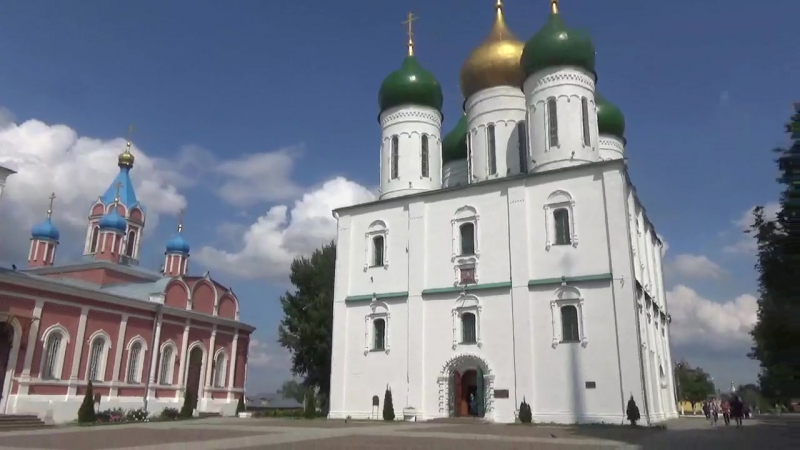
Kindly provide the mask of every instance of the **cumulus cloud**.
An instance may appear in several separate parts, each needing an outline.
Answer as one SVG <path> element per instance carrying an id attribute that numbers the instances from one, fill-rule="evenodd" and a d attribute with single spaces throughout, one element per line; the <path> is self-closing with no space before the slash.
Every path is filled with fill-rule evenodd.
<path id="1" fill-rule="evenodd" d="M 679 254 L 670 262 L 668 268 L 672 271 L 679 275 L 687 278 L 704 279 L 720 279 L 726 275 L 726 271 L 716 263 L 711 260 L 706 256 L 702 255 L 684 254 Z"/>
<path id="2" fill-rule="evenodd" d="M 248 356 L 248 366 L 254 368 L 262 368 L 285 369 L 289 369 L 291 359 L 289 353 L 283 348 L 277 345 L 271 345 L 256 339 L 251 339 L 249 343 Z"/>
<path id="3" fill-rule="evenodd" d="M 80 136 L 70 127 L 63 125 L 50 125 L 37 120 L 28 120 L 19 124 L 12 122 L 9 114 L 0 112 L 0 139 L 0 164 L 19 172 L 9 178 L 3 195 L 0 227 L 3 231 L 0 241 L 0 253 L 6 261 L 26 260 L 30 227 L 44 218 L 50 193 L 54 192 L 57 196 L 53 218 L 59 227 L 64 240 L 83 240 L 90 205 L 107 189 L 117 172 L 116 159 L 127 143 L 122 139 L 103 140 Z M 155 227 L 161 214 L 175 214 L 186 205 L 186 199 L 179 191 L 175 181 L 181 178 L 164 167 L 174 167 L 148 155 L 140 148 L 134 146 L 132 150 L 136 158 L 133 177 L 138 198 L 148 207 L 148 228 Z"/>
<path id="4" fill-rule="evenodd" d="M 298 152 L 294 147 L 273 152 L 250 154 L 238 159 L 223 162 L 216 167 L 217 172 L 225 176 L 225 180 L 216 192 L 225 201 L 236 206 L 248 206 L 263 202 L 285 200 L 299 195 L 302 190 L 290 177 L 296 156 Z"/>
<path id="5" fill-rule="evenodd" d="M 739 218 L 733 221 L 738 236 L 736 241 L 723 247 L 723 252 L 728 254 L 737 255 L 755 255 L 757 248 L 757 243 L 752 234 L 743 233 L 750 228 L 754 224 L 753 212 L 755 205 L 742 213 Z M 778 202 L 769 202 L 764 205 L 765 219 L 772 220 L 776 219 L 780 206 Z"/>
<path id="6" fill-rule="evenodd" d="M 679 285 L 667 292 L 669 311 L 672 317 L 670 336 L 673 343 L 677 345 L 707 347 L 711 350 L 735 350 L 748 348 L 752 341 L 749 335 L 757 320 L 757 299 L 753 295 L 745 294 L 724 302 L 717 302 L 704 298 L 694 290 L 684 285 Z"/>
<path id="7" fill-rule="evenodd" d="M 286 205 L 277 205 L 272 207 L 252 224 L 248 228 L 241 237 L 238 251 L 228 251 L 209 246 L 204 247 L 194 256 L 208 267 L 244 278 L 266 278 L 274 280 L 284 279 L 288 274 L 290 263 L 296 256 L 308 254 L 321 245 L 333 239 L 336 234 L 336 222 L 331 213 L 333 209 L 369 201 L 375 198 L 374 194 L 365 187 L 341 177 L 337 177 L 306 193 L 290 207 Z"/>

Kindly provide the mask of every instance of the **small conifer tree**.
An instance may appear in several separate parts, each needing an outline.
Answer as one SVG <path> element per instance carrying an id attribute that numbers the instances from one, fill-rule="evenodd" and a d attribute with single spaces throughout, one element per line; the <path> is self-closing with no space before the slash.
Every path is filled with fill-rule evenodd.
<path id="1" fill-rule="evenodd" d="M 94 423 L 96 420 L 96 414 L 94 408 L 94 400 L 93 387 L 91 381 L 89 381 L 83 401 L 78 411 L 78 423 Z"/>
<path id="2" fill-rule="evenodd" d="M 244 398 L 244 395 L 243 395 L 241 396 L 240 397 L 237 405 L 236 414 L 247 411 L 246 410 Z"/>
<path id="3" fill-rule="evenodd" d="M 385 421 L 393 421 L 395 418 L 395 414 L 393 405 L 392 394 L 390 389 L 388 385 L 385 393 L 383 411 L 383 417 Z"/>
<path id="4" fill-rule="evenodd" d="M 307 390 L 307 393 L 305 398 L 304 413 L 305 417 L 310 419 L 316 417 L 317 413 L 316 408 L 316 400 L 313 386 Z"/>
<path id="5" fill-rule="evenodd" d="M 190 390 L 186 390 L 184 398 L 184 402 L 180 412 L 180 418 L 189 418 L 193 417 L 194 410 L 195 406 L 194 393 Z"/>
<path id="6" fill-rule="evenodd" d="M 521 423 L 530 424 L 532 421 L 532 411 L 530 405 L 526 401 L 524 397 L 519 409 L 519 419 Z"/>
<path id="7" fill-rule="evenodd" d="M 635 402 L 632 394 L 627 404 L 626 412 L 627 418 L 631 423 L 632 426 L 635 426 L 637 421 L 641 418 L 639 409 Z"/>

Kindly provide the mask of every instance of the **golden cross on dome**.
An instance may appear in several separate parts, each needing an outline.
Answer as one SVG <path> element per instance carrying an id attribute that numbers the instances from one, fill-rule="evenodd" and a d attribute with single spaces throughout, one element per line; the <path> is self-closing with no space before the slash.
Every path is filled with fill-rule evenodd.
<path id="1" fill-rule="evenodd" d="M 414 47 L 413 36 L 414 36 L 413 29 L 413 22 L 417 20 L 419 16 L 415 16 L 413 13 L 409 12 L 406 20 L 401 23 L 407 26 L 408 42 L 408 52 L 409 56 L 413 56 Z"/>
<path id="2" fill-rule="evenodd" d="M 177 227 L 178 233 L 181 233 L 183 228 L 183 224 L 185 216 L 186 209 L 184 208 L 182 209 L 181 209 L 179 213 L 178 228 Z"/>
<path id="3" fill-rule="evenodd" d="M 126 146 L 126 152 L 130 153 L 131 145 L 132 147 L 132 137 L 134 129 L 134 127 L 132 123 L 129 127 L 128 134 L 128 138 Z"/>
<path id="4" fill-rule="evenodd" d="M 120 182 L 118 182 L 115 187 L 116 189 L 115 197 L 114 202 L 115 205 L 119 203 L 120 199 L 120 191 L 123 186 L 124 185 Z"/>
<path id="5" fill-rule="evenodd" d="M 54 201 L 56 197 L 55 193 L 53 192 L 49 198 L 50 202 L 49 201 L 49 206 L 47 212 L 47 219 L 51 218 L 51 217 L 53 210 Z"/>
<path id="6" fill-rule="evenodd" d="M 551 8 L 551 12 L 554 14 L 558 14 L 559 12 L 559 0 L 550 0 Z"/>

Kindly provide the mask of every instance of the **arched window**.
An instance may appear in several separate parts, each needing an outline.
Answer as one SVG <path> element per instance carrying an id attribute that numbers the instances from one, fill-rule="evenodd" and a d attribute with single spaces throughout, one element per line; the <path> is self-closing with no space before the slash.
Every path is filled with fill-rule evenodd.
<path id="1" fill-rule="evenodd" d="M 589 115 L 589 111 L 588 100 L 585 96 L 581 99 L 582 117 L 583 145 L 586 146 L 590 146 L 591 144 L 590 140 Z"/>
<path id="2" fill-rule="evenodd" d="M 555 245 L 566 245 L 571 244 L 570 222 L 568 209 L 564 208 L 558 208 L 553 212 L 555 231 Z"/>
<path id="3" fill-rule="evenodd" d="M 461 315 L 462 340 L 461 344 L 473 344 L 477 342 L 476 321 L 476 315 L 470 312 L 466 312 Z"/>
<path id="4" fill-rule="evenodd" d="M 575 305 L 565 305 L 560 308 L 561 313 L 562 331 L 562 342 L 576 342 L 580 341 L 578 311 Z"/>
<path id="5" fill-rule="evenodd" d="M 142 342 L 136 341 L 130 346 L 129 353 L 128 368 L 127 366 L 126 381 L 129 383 L 140 383 L 141 381 L 142 362 L 144 354 Z"/>
<path id="6" fill-rule="evenodd" d="M 558 128 L 557 105 L 556 99 L 551 97 L 547 101 L 548 132 L 549 140 L 549 147 L 555 147 L 559 146 Z"/>
<path id="7" fill-rule="evenodd" d="M 379 235 L 372 238 L 373 250 L 373 267 L 384 266 L 384 259 L 385 241 L 383 236 Z"/>
<path id="8" fill-rule="evenodd" d="M 174 361 L 175 353 L 172 345 L 166 345 L 162 350 L 159 374 L 159 384 L 166 385 L 171 385 L 173 382 L 173 373 L 172 369 L 174 366 Z"/>
<path id="9" fill-rule="evenodd" d="M 421 140 L 421 177 L 429 177 L 429 139 L 428 135 L 423 134 Z"/>
<path id="10" fill-rule="evenodd" d="M 104 381 L 104 374 L 100 371 L 104 371 L 103 362 L 102 360 L 105 352 L 106 341 L 104 337 L 98 336 L 92 340 L 90 350 L 88 380 L 91 381 Z"/>
<path id="11" fill-rule="evenodd" d="M 61 375 L 60 371 L 61 367 L 61 362 L 60 360 L 63 356 L 64 337 L 60 331 L 52 331 L 49 335 L 46 341 L 45 348 L 45 355 L 44 362 L 41 373 L 41 378 L 48 380 L 56 380 L 61 379 Z"/>
<path id="12" fill-rule="evenodd" d="M 517 125 L 517 131 L 518 143 L 519 157 L 520 173 L 524 173 L 528 172 L 528 161 L 527 144 L 526 122 L 519 122 Z"/>
<path id="13" fill-rule="evenodd" d="M 373 350 L 385 350 L 385 340 L 386 322 L 382 317 L 377 319 L 373 320 Z"/>
<path id="14" fill-rule="evenodd" d="M 226 355 L 224 351 L 219 351 L 215 359 L 214 364 L 214 387 L 218 388 L 222 388 L 226 386 L 225 380 L 225 376 L 227 368 L 227 359 Z"/>
<path id="15" fill-rule="evenodd" d="M 91 234 L 90 242 L 90 251 L 91 253 L 95 253 L 97 249 L 98 238 L 99 228 L 97 227 L 93 227 Z"/>
<path id="16" fill-rule="evenodd" d="M 496 146 L 495 125 L 492 124 L 487 127 L 487 147 L 488 151 L 489 173 L 491 175 L 495 175 L 497 172 L 497 161 Z"/>
<path id="17" fill-rule="evenodd" d="M 390 166 L 391 174 L 390 179 L 399 179 L 399 136 L 393 136 L 391 140 L 391 157 Z"/>
<path id="18" fill-rule="evenodd" d="M 467 180 L 467 184 L 471 183 L 473 179 L 473 175 L 472 152 L 472 134 L 468 132 L 466 141 L 467 145 L 467 170 L 468 174 L 467 175 L 468 179 Z"/>
<path id="19" fill-rule="evenodd" d="M 136 235 L 135 231 L 130 231 L 128 235 L 126 251 L 126 256 L 131 257 L 133 257 L 134 251 L 134 247 Z"/>
<path id="20" fill-rule="evenodd" d="M 475 255 L 475 225 L 470 222 L 468 223 L 464 223 L 459 227 L 460 237 L 460 245 L 461 255 Z"/>

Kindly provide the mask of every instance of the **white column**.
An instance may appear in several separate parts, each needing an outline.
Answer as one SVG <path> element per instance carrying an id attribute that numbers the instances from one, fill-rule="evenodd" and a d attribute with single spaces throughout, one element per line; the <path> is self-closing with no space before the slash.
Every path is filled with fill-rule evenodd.
<path id="1" fill-rule="evenodd" d="M 24 361 L 22 375 L 21 377 L 24 382 L 31 378 L 31 368 L 35 349 L 38 345 L 37 340 L 39 331 L 40 322 L 44 301 L 40 299 L 36 301 L 33 312 L 25 351 Z M 20 383 L 19 390 L 19 395 L 27 395 L 29 391 L 29 384 L 25 383 Z"/>
<path id="2" fill-rule="evenodd" d="M 214 355 L 215 351 L 215 342 L 217 330 L 216 329 L 216 325 L 213 325 L 210 340 L 206 366 L 205 369 L 205 373 L 204 388 L 203 397 L 207 396 L 209 392 L 208 390 L 212 385 L 213 379 L 212 372 L 215 361 Z"/>
<path id="3" fill-rule="evenodd" d="M 118 387 L 116 386 L 119 379 L 119 375 L 122 357 L 125 346 L 125 340 L 128 316 L 127 314 L 122 314 L 116 344 L 116 348 L 114 362 L 114 368 L 112 376 L 112 386 L 109 393 L 109 397 L 116 397 L 118 393 Z"/>
<path id="4" fill-rule="evenodd" d="M 159 313 L 156 325 L 154 340 L 151 347 L 152 348 L 150 361 L 149 374 L 149 387 L 147 395 L 149 397 L 154 394 L 155 388 L 155 377 L 157 365 L 157 361 L 160 351 L 160 336 L 162 325 L 163 316 Z"/>
<path id="5" fill-rule="evenodd" d="M 88 311 L 88 307 L 83 307 L 81 310 L 81 314 L 73 351 L 72 365 L 70 374 L 68 391 L 67 396 L 73 396 L 77 394 L 77 383 L 82 352 L 84 345 L 85 333 Z"/>
<path id="6" fill-rule="evenodd" d="M 176 390 L 176 398 L 180 399 L 183 395 L 183 391 L 185 391 L 185 377 L 184 375 L 187 361 L 187 351 L 189 335 L 190 323 L 188 319 L 184 328 L 182 339 L 180 357 L 179 370 L 178 385 L 179 389 Z"/>
<path id="7" fill-rule="evenodd" d="M 233 394 L 232 389 L 234 389 L 236 367 L 238 351 L 238 331 L 236 331 L 233 337 L 232 343 L 227 386 L 228 386 L 228 393 L 227 398 L 229 402 L 233 399 Z"/>

